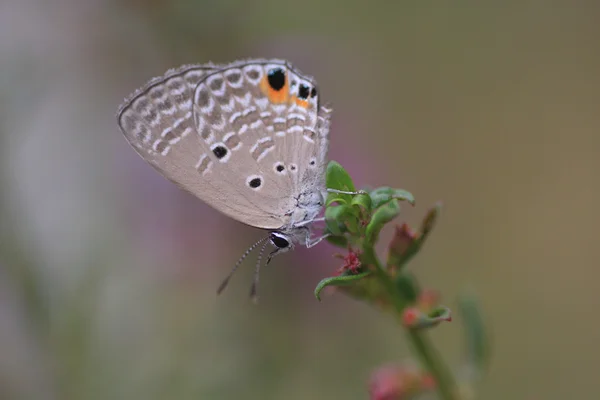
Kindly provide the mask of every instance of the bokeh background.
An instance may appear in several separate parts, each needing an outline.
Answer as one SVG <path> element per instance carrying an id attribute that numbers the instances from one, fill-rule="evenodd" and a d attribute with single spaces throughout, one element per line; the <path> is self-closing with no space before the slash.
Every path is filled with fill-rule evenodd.
<path id="1" fill-rule="evenodd" d="M 214 290 L 241 253 L 264 233 L 229 220 L 159 176 L 126 143 L 116 125 L 115 112 L 123 97 L 152 77 L 183 63 L 226 62 L 245 57 L 285 57 L 319 81 L 322 98 L 335 106 L 330 156 L 348 168 L 358 185 L 387 185 L 409 189 L 417 198 L 416 208 L 406 208 L 400 218 L 415 225 L 431 204 L 442 199 L 446 208 L 425 249 L 409 266 L 426 286 L 441 290 L 446 304 L 456 309 L 456 298 L 467 291 L 479 296 L 493 340 L 492 363 L 479 395 L 486 399 L 594 399 L 600 396 L 598 376 L 600 325 L 598 318 L 600 163 L 600 4 L 593 2 L 427 2 L 188 0 L 3 0 L 0 11 L 0 399 L 366 399 L 368 374 L 379 365 L 411 357 L 402 332 L 389 317 L 338 293 L 318 304 L 312 293 L 317 282 L 340 266 L 329 243 L 276 258 L 262 273 L 259 308 L 247 301 L 253 263 L 249 261 L 218 299 Z M 449 364 L 459 365 L 464 355 L 460 317 L 431 333 Z"/>

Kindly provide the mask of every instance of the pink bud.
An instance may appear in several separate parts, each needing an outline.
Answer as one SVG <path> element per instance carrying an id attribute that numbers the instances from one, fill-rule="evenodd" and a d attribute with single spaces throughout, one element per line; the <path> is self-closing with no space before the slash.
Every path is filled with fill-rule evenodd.
<path id="1" fill-rule="evenodd" d="M 435 386 L 433 379 L 429 374 L 425 374 L 416 367 L 409 365 L 388 365 L 380 368 L 373 373 L 370 380 L 369 385 L 370 400 L 402 400 L 407 399 L 419 392 L 423 390 L 428 390 Z"/>
<path id="2" fill-rule="evenodd" d="M 416 240 L 416 235 L 405 222 L 401 226 L 395 225 L 395 233 L 390 244 L 390 253 L 394 254 L 397 258 L 403 256 Z"/>
<path id="3" fill-rule="evenodd" d="M 418 322 L 420 314 L 419 310 L 413 307 L 408 307 L 403 311 L 402 320 L 403 324 L 407 327 L 413 327 Z"/>

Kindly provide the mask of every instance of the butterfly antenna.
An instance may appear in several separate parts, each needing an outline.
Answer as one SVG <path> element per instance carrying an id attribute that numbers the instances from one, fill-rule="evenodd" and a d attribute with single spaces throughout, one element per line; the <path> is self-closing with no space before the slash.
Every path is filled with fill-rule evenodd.
<path id="1" fill-rule="evenodd" d="M 251 245 L 253 246 L 249 247 L 236 263 L 226 278 L 222 282 L 219 287 L 217 291 L 218 296 L 227 286 L 231 278 L 247 256 L 259 245 L 268 239 L 268 236 Z"/>
<path id="2" fill-rule="evenodd" d="M 262 259 L 266 246 L 269 242 L 265 242 L 261 249 L 260 249 L 255 268 L 255 273 L 253 282 L 251 288 L 250 292 L 250 296 L 253 302 L 256 304 L 258 303 L 257 286 L 258 288 L 260 267 L 262 263 Z"/>

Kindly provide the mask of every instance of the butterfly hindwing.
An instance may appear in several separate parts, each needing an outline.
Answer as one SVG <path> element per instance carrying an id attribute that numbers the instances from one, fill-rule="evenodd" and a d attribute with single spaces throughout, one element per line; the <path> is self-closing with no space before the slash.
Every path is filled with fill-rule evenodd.
<path id="1" fill-rule="evenodd" d="M 294 70 L 287 62 L 276 60 L 252 60 L 223 66 L 203 65 L 182 67 L 152 80 L 128 99 L 119 111 L 118 120 L 123 133 L 139 154 L 165 176 L 213 207 L 238 221 L 261 228 L 274 229 L 287 225 L 299 191 L 322 174 L 327 145 L 328 110 L 319 108 L 315 83 Z"/>

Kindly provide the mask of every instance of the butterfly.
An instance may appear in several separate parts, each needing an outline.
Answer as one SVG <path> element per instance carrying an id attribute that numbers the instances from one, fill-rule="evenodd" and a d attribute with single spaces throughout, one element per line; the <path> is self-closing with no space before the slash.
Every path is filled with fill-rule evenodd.
<path id="1" fill-rule="evenodd" d="M 267 260 L 280 253 L 293 249 L 296 244 L 312 247 L 328 236 L 312 237 L 311 225 L 324 219 L 318 218 L 327 197 L 325 179 L 332 108 L 321 105 L 316 80 L 303 74 L 287 61 L 274 59 L 253 59 L 222 65 L 205 64 L 184 66 L 167 71 L 163 76 L 152 79 L 125 99 L 117 114 L 118 124 L 126 139 L 140 156 L 168 179 L 224 214 L 242 223 L 269 231 L 268 235 L 250 247 L 240 259 L 218 289 L 220 293 L 245 257 L 261 244 L 250 296 L 255 297 L 261 261 L 267 243 L 274 247 Z"/>

